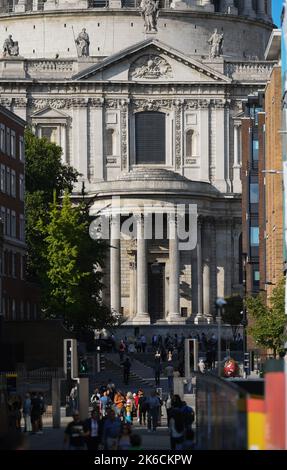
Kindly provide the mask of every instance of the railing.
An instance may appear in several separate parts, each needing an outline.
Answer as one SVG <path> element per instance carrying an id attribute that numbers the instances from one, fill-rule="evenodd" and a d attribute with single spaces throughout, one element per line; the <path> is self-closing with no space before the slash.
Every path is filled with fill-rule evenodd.
<path id="1" fill-rule="evenodd" d="M 230 62 L 225 64 L 225 71 L 226 75 L 233 79 L 249 79 L 253 80 L 255 79 L 264 80 L 268 79 L 270 73 L 272 69 L 274 64 L 269 62 L 259 62 L 244 61 L 240 62 Z"/>
<path id="2" fill-rule="evenodd" d="M 32 59 L 27 62 L 27 71 L 28 73 L 39 72 L 48 72 L 55 71 L 61 73 L 69 72 L 72 73 L 73 69 L 73 61 L 71 60 L 40 60 Z"/>

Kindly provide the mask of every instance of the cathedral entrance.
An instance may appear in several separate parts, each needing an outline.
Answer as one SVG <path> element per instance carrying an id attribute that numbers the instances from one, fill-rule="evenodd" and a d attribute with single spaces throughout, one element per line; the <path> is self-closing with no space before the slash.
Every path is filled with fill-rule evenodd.
<path id="1" fill-rule="evenodd" d="M 165 319 L 165 304 L 164 299 L 165 269 L 165 263 L 149 263 L 148 268 L 148 310 L 150 315 L 151 323 L 155 323 L 159 320 Z"/>

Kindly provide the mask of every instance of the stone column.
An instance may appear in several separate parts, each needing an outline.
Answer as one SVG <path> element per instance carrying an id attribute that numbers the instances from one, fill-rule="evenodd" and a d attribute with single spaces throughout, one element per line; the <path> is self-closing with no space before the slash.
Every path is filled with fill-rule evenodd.
<path id="1" fill-rule="evenodd" d="M 272 0 L 267 0 L 267 16 L 270 21 L 272 21 Z"/>
<path id="2" fill-rule="evenodd" d="M 148 275 L 147 252 L 147 241 L 144 236 L 144 218 L 140 216 L 137 222 L 137 313 L 133 320 L 133 323 L 140 324 L 150 324 L 150 317 L 148 311 Z"/>
<path id="3" fill-rule="evenodd" d="M 249 16 L 251 17 L 255 17 L 256 15 L 256 14 L 253 8 L 252 1 L 253 0 L 244 0 L 244 4 L 243 15 Z"/>
<path id="4" fill-rule="evenodd" d="M 27 7 L 27 0 L 18 0 L 18 4 L 16 5 L 15 6 L 15 12 L 25 12 Z"/>
<path id="5" fill-rule="evenodd" d="M 121 282 L 120 245 L 120 215 L 112 216 L 111 225 L 111 234 L 110 238 L 111 242 L 110 255 L 110 294 L 111 310 L 116 313 L 120 313 L 121 309 Z"/>
<path id="6" fill-rule="evenodd" d="M 225 4 L 224 13 L 231 14 L 238 14 L 238 10 L 235 6 L 234 4 L 234 0 L 225 0 Z"/>
<path id="7" fill-rule="evenodd" d="M 265 4 L 265 0 L 258 0 L 257 3 L 257 16 L 262 19 L 266 19 Z"/>
<path id="8" fill-rule="evenodd" d="M 241 174 L 240 153 L 240 124 L 236 123 L 234 125 L 234 153 L 233 174 L 233 192 L 236 193 L 241 193 L 242 189 L 241 178 Z"/>
<path id="9" fill-rule="evenodd" d="M 197 308 L 197 313 L 194 322 L 197 324 L 201 322 L 204 322 L 203 309 L 203 280 L 202 257 L 202 221 L 198 219 L 197 226 L 197 284 L 198 292 L 197 299 L 198 297 Z"/>
<path id="10" fill-rule="evenodd" d="M 204 315 L 208 323 L 212 322 L 211 321 L 210 297 L 211 283 L 211 225 L 210 220 L 206 220 L 204 224 L 203 249 L 203 309 Z"/>
<path id="11" fill-rule="evenodd" d="M 169 313 L 167 319 L 168 323 L 184 323 L 185 321 L 180 314 L 180 297 L 179 293 L 180 277 L 180 256 L 178 243 L 177 226 L 176 214 L 170 214 L 169 217 Z"/>

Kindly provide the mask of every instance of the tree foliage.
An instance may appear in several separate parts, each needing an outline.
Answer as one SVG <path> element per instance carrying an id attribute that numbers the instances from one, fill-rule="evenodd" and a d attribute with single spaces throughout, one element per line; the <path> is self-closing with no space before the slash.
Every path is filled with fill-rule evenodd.
<path id="1" fill-rule="evenodd" d="M 48 216 L 49 220 L 47 225 L 40 220 L 38 227 L 43 236 L 46 249 L 45 254 L 47 269 L 42 275 L 43 295 L 43 301 L 46 317 L 62 318 L 66 326 L 78 332 L 88 329 L 98 329 L 113 325 L 116 321 L 109 309 L 102 303 L 100 294 L 102 287 L 102 273 L 100 268 L 104 262 L 106 250 L 105 242 L 100 240 L 94 241 L 89 237 L 89 218 L 86 204 L 82 202 L 76 206 L 72 205 L 68 192 L 66 192 L 61 206 L 55 199 L 50 209 Z"/>
<path id="2" fill-rule="evenodd" d="M 244 308 L 243 303 L 243 298 L 239 295 L 234 295 L 229 297 L 225 298 L 226 304 L 222 313 L 222 319 L 224 323 L 231 325 L 233 334 L 234 340 L 236 339 L 236 335 L 240 324 L 242 323 L 243 317 L 242 313 Z"/>
<path id="3" fill-rule="evenodd" d="M 93 201 L 86 202 L 84 191 L 82 201 L 78 205 L 73 205 L 69 195 L 79 175 L 75 169 L 61 162 L 62 149 L 44 138 L 39 140 L 29 129 L 25 134 L 26 156 L 26 236 L 28 248 L 28 268 L 30 276 L 40 284 L 43 310 L 47 318 L 61 318 L 66 326 L 78 333 L 93 329 L 106 327 L 114 324 L 117 320 L 106 306 L 101 302 L 102 276 L 100 266 L 103 266 L 107 246 L 104 241 L 92 240 L 89 234 L 90 217 L 89 213 L 90 205 Z"/>
<path id="4" fill-rule="evenodd" d="M 26 194 L 25 198 L 26 220 L 26 239 L 28 250 L 28 275 L 35 280 L 39 278 L 42 271 L 46 269 L 45 262 L 42 256 L 43 250 L 43 235 L 39 232 L 38 221 L 40 217 L 43 221 L 47 220 L 47 215 L 49 207 L 53 200 L 53 193 L 56 192 L 57 198 L 61 196 L 66 189 L 71 191 L 79 175 L 75 169 L 68 165 L 63 164 L 61 160 L 62 151 L 61 147 L 49 142 L 46 138 L 38 138 L 28 129 L 25 134 L 25 154 L 26 158 L 25 173 Z"/>
<path id="5" fill-rule="evenodd" d="M 259 295 L 255 297 L 249 297 L 246 302 L 248 313 L 253 319 L 253 323 L 248 329 L 253 338 L 259 345 L 273 350 L 275 356 L 283 349 L 286 338 L 286 327 L 285 302 L 285 281 L 283 278 L 273 291 L 270 300 L 270 307 L 265 304 L 263 297 Z"/>

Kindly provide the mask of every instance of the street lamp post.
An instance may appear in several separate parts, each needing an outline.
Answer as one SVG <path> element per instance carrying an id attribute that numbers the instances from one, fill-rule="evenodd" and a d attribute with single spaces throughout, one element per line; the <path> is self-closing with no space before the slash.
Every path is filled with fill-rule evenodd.
<path id="1" fill-rule="evenodd" d="M 223 309 L 227 302 L 222 298 L 218 298 L 216 301 L 216 305 L 218 313 L 218 319 L 217 317 L 218 325 L 218 375 L 220 378 L 221 374 L 221 370 L 220 366 L 221 362 L 221 325 L 222 315 Z"/>

